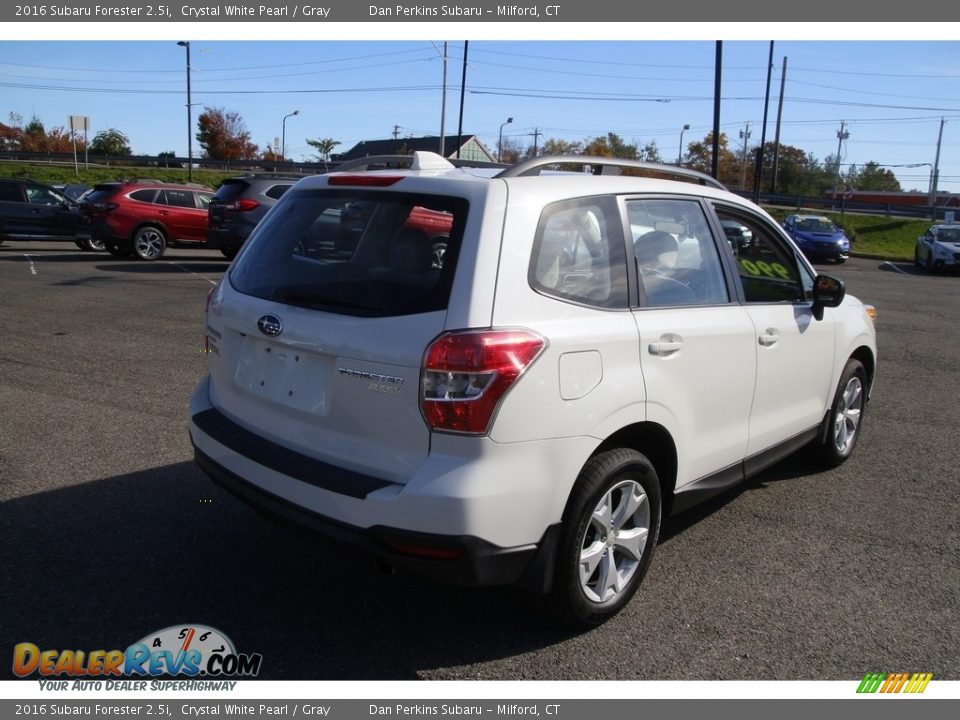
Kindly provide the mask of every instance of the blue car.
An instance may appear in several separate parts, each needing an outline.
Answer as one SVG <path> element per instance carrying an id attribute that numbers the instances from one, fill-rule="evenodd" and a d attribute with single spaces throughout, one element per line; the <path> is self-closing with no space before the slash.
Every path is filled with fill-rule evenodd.
<path id="1" fill-rule="evenodd" d="M 784 228 L 802 252 L 812 261 L 832 260 L 839 263 L 845 262 L 849 256 L 850 242 L 843 231 L 827 218 L 822 216 L 808 215 L 790 215 L 785 218 L 783 225 Z"/>

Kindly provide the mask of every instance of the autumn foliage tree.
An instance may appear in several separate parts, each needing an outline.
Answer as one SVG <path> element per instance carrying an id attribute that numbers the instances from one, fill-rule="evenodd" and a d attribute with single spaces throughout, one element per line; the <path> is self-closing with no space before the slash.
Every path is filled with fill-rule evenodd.
<path id="1" fill-rule="evenodd" d="M 58 126 L 48 131 L 41 120 L 35 116 L 24 126 L 22 117 L 15 113 L 9 113 L 10 124 L 0 123 L 0 149 L 23 152 L 46 153 L 53 153 L 72 152 L 74 138 L 64 127 Z M 82 138 L 77 138 L 77 148 L 81 150 L 84 146 Z"/>
<path id="2" fill-rule="evenodd" d="M 204 152 L 205 157 L 216 160 L 251 160 L 258 158 L 258 146 L 250 141 L 250 134 L 238 112 L 215 108 L 205 107 L 198 119 L 198 130 L 196 138 Z"/>

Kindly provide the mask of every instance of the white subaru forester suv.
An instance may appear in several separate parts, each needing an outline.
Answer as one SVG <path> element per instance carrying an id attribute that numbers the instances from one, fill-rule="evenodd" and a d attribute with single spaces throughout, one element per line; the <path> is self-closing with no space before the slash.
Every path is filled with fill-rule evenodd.
<path id="1" fill-rule="evenodd" d="M 190 402 L 190 430 L 197 462 L 215 481 L 252 505 L 301 521 L 336 539 L 358 545 L 386 565 L 466 584 L 516 584 L 540 594 L 563 620 L 583 625 L 600 624 L 628 603 L 650 565 L 663 517 L 712 496 L 808 444 L 827 466 L 846 461 L 857 442 L 877 363 L 872 308 L 845 294 L 843 282 L 816 273 L 774 220 L 706 175 L 659 165 L 653 178 L 646 164 L 605 158 L 538 158 L 498 173 L 457 167 L 435 154 L 416 153 L 409 168 L 336 172 L 299 181 L 266 216 L 207 301 L 206 331 L 209 369 Z M 735 220 L 753 233 L 749 247 L 732 246 L 724 237 L 723 220 Z"/>

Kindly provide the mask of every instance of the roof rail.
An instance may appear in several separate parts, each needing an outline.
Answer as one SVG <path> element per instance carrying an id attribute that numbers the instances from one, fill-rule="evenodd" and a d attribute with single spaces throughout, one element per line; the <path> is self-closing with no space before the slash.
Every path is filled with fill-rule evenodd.
<path id="1" fill-rule="evenodd" d="M 590 167 L 593 174 L 609 174 L 604 169 L 611 168 L 633 168 L 695 180 L 701 184 L 724 190 L 728 188 L 712 177 L 701 172 L 676 166 L 621 158 L 571 155 L 556 155 L 554 156 L 539 156 L 508 168 L 495 177 L 500 178 L 518 177 L 538 175 L 542 169 L 556 165 L 574 165 Z"/>
<path id="2" fill-rule="evenodd" d="M 414 162 L 414 155 L 376 155 L 345 161 L 334 167 L 330 167 L 330 172 L 337 172 L 376 169 L 388 169 L 408 167 Z M 455 167 L 488 168 L 509 168 L 509 164 L 485 161 L 471 160 L 456 158 L 443 158 Z"/>

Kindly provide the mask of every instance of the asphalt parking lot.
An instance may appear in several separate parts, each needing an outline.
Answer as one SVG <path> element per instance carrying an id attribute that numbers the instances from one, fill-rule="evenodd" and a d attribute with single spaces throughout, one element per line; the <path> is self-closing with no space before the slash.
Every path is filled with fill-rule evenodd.
<path id="1" fill-rule="evenodd" d="M 823 473 L 796 455 L 740 487 L 667 522 L 652 568 L 635 602 L 605 626 L 585 634 L 559 629 L 510 589 L 455 589 L 379 573 L 368 563 L 297 529 L 272 524 L 219 490 L 194 466 L 186 428 L 186 401 L 204 371 L 201 331 L 205 294 L 228 266 L 216 252 L 171 250 L 160 262 L 143 263 L 76 251 L 72 245 L 7 243 L 0 247 L 0 491 L 0 677 L 10 678 L 12 647 L 26 640 L 44 648 L 122 648 L 156 630 L 187 622 L 221 629 L 241 651 L 263 654 L 263 679 L 632 679 L 858 679 L 869 672 L 933 672 L 935 679 L 960 679 L 960 380 L 960 277 L 919 273 L 908 265 L 861 259 L 821 269 L 845 279 L 848 291 L 878 306 L 879 375 L 859 447 L 850 463 Z"/>

